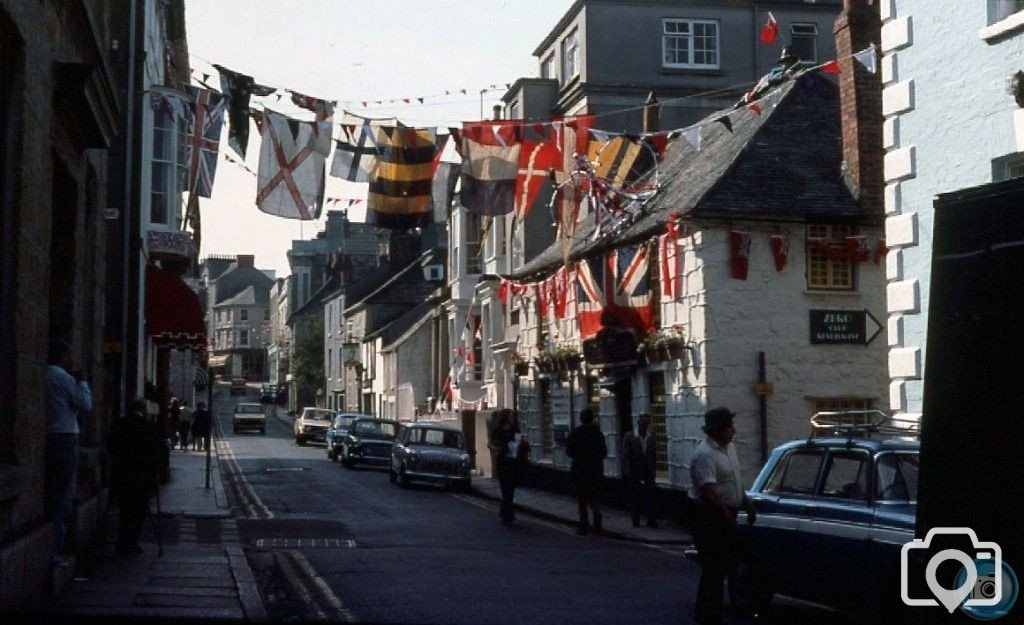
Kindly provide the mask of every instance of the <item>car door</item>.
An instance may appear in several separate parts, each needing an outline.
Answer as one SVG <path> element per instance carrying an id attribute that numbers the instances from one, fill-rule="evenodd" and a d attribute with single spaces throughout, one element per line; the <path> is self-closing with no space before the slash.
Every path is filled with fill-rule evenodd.
<path id="1" fill-rule="evenodd" d="M 899 591 L 897 586 L 901 547 L 914 538 L 918 479 L 919 455 L 916 450 L 883 451 L 876 456 L 874 466 L 873 500 L 873 519 L 868 550 L 866 556 L 867 564 L 880 573 L 874 577 L 876 587 L 869 589 L 870 597 L 887 597 L 892 601 Z"/>
<path id="2" fill-rule="evenodd" d="M 802 543 L 802 533 L 813 511 L 815 490 L 825 455 L 825 448 L 808 446 L 787 450 L 778 461 L 761 490 L 750 494 L 758 513 L 757 521 L 752 530 L 750 543 L 747 548 L 752 550 L 757 567 L 771 574 L 773 590 L 788 594 L 803 584 L 810 569 L 808 555 Z"/>
<path id="3" fill-rule="evenodd" d="M 827 454 L 821 478 L 802 533 L 806 552 L 814 556 L 810 559 L 815 569 L 806 579 L 799 596 L 833 606 L 850 607 L 863 602 L 864 593 L 874 572 L 866 565 L 863 555 L 867 551 L 873 516 L 873 512 L 869 502 L 872 463 L 869 449 L 851 446 L 830 449 Z"/>

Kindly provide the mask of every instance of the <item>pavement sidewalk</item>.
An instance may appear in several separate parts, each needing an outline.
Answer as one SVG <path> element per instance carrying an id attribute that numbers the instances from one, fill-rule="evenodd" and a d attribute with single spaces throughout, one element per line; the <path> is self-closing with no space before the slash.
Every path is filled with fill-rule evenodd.
<path id="1" fill-rule="evenodd" d="M 204 452 L 172 450 L 170 454 L 170 481 L 160 488 L 160 522 L 155 524 L 156 499 L 150 501 L 153 514 L 148 517 L 141 543 L 144 553 L 130 556 L 114 555 L 118 515 L 114 507 L 108 512 L 106 539 L 87 562 L 78 563 L 74 577 L 51 603 L 48 616 L 71 620 L 79 617 L 106 616 L 168 620 L 267 620 L 267 614 L 260 598 L 254 577 L 241 548 L 237 526 L 229 508 L 216 455 L 211 457 L 210 488 L 205 488 L 206 456 Z M 163 544 L 163 556 L 158 555 L 157 527 Z"/>
<path id="2" fill-rule="evenodd" d="M 689 530 L 676 522 L 660 519 L 658 528 L 649 528 L 642 522 L 640 527 L 633 527 L 630 511 L 602 506 L 602 516 L 604 535 L 614 538 L 649 544 L 675 545 L 688 546 L 693 544 L 692 535 Z M 575 498 L 525 486 L 516 487 L 514 504 L 517 511 L 578 527 L 578 510 Z M 497 501 L 501 499 L 500 487 L 497 479 L 474 476 L 472 483 L 472 492 L 477 496 Z"/>

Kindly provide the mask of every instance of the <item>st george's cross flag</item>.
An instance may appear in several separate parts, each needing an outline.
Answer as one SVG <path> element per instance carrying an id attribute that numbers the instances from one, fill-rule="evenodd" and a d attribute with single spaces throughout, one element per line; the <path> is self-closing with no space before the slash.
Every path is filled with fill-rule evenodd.
<path id="1" fill-rule="evenodd" d="M 379 149 L 379 155 L 369 178 L 366 223 L 387 229 L 401 230 L 427 226 L 432 220 L 431 207 L 434 157 L 438 148 L 436 128 L 415 128 L 403 126 L 395 127 L 382 126 L 376 128 L 375 141 Z"/>
<path id="2" fill-rule="evenodd" d="M 261 129 L 261 145 L 258 176 L 258 192 L 256 203 L 261 211 L 282 217 L 304 220 L 313 220 L 319 218 L 324 198 L 324 156 L 314 149 L 315 123 L 296 120 L 265 109 Z"/>
<path id="3" fill-rule="evenodd" d="M 194 100 L 190 105 L 192 112 L 188 138 L 186 144 L 186 160 L 188 164 L 187 181 L 189 192 L 201 197 L 211 198 L 216 171 L 220 137 L 225 109 L 223 97 L 220 93 L 194 86 L 186 87 Z"/>
<path id="4" fill-rule="evenodd" d="M 522 124 L 518 122 L 486 121 L 482 122 L 468 122 L 463 125 L 462 138 L 461 203 L 472 213 L 491 216 L 504 215 L 513 211 L 515 204 L 515 191 L 520 161 Z"/>

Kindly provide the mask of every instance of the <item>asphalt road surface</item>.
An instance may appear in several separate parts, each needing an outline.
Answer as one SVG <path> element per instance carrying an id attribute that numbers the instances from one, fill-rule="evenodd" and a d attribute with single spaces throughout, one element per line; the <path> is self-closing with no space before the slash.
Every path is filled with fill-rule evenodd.
<path id="1" fill-rule="evenodd" d="M 269 613 L 276 620 L 308 619 L 340 622 L 461 623 L 476 625 L 495 623 L 563 624 L 568 623 L 690 623 L 700 569 L 676 547 L 653 547 L 594 536 L 578 537 L 570 526 L 521 515 L 511 528 L 500 523 L 495 502 L 427 485 L 403 489 L 390 483 L 385 469 L 347 469 L 327 459 L 323 444 L 295 445 L 290 418 L 276 416 L 277 407 L 267 405 L 267 434 L 230 432 L 230 411 L 243 398 L 220 393 L 215 399 L 219 451 L 227 489 L 235 507 L 241 537 Z M 783 600 L 759 618 L 728 613 L 726 623 L 788 623 L 841 625 L 858 621 L 816 606 Z M 254 388 L 244 401 L 256 401 Z"/>

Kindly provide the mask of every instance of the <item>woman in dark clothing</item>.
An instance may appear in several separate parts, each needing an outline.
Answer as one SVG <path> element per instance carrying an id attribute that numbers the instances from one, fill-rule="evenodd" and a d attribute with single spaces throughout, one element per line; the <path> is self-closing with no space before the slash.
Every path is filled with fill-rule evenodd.
<path id="1" fill-rule="evenodd" d="M 573 429 L 567 441 L 566 453 L 572 459 L 571 474 L 577 490 L 577 497 L 580 526 L 576 534 L 588 535 L 590 527 L 587 510 L 589 506 L 593 518 L 593 527 L 599 534 L 602 530 L 602 517 L 600 509 L 600 500 L 603 477 L 603 460 L 607 455 L 607 448 L 604 436 L 595 422 L 595 416 L 592 408 L 584 408 L 580 413 L 580 425 Z"/>
<path id="2" fill-rule="evenodd" d="M 204 450 L 209 440 L 211 425 L 211 416 L 206 407 L 205 402 L 197 402 L 197 407 L 192 416 L 191 435 L 194 450 Z"/>
<path id="3" fill-rule="evenodd" d="M 519 480 L 519 464 L 526 454 L 528 447 L 520 433 L 517 415 L 511 409 L 504 409 L 496 412 L 496 422 L 492 430 L 490 446 L 495 469 L 501 489 L 502 497 L 499 516 L 505 524 L 514 522 L 514 493 Z"/>

